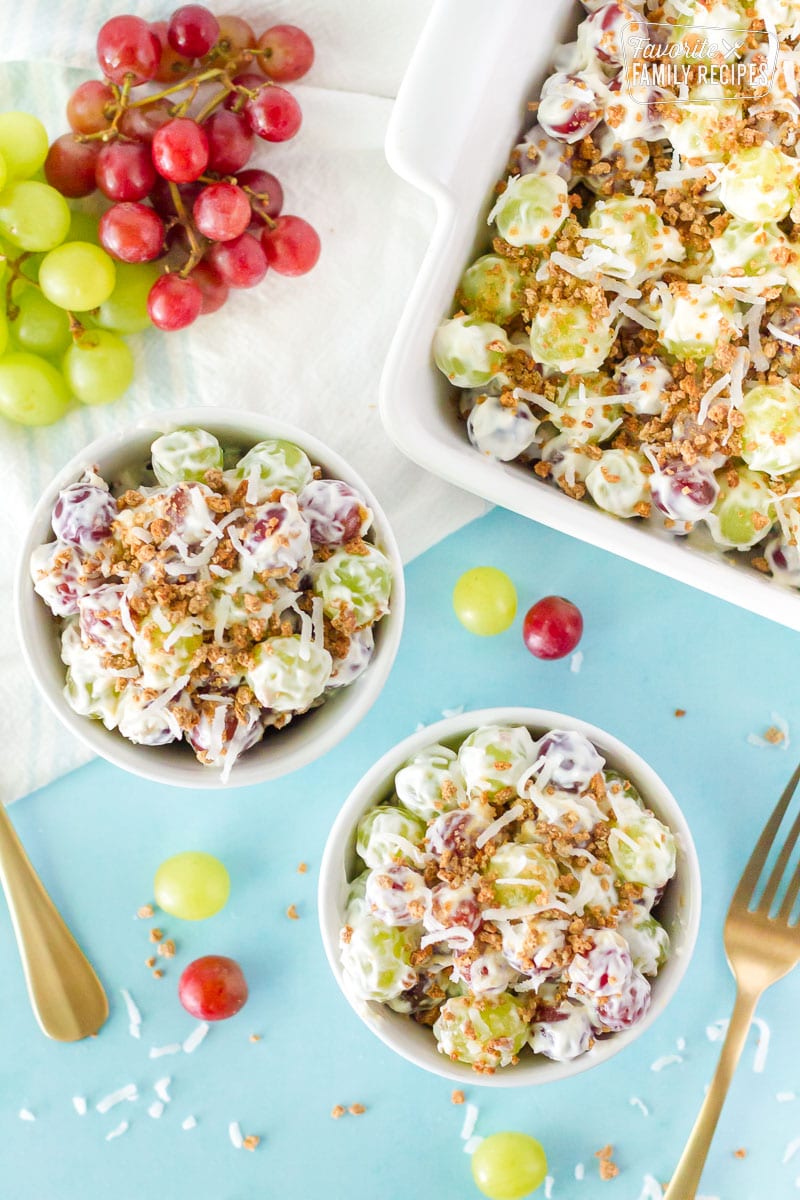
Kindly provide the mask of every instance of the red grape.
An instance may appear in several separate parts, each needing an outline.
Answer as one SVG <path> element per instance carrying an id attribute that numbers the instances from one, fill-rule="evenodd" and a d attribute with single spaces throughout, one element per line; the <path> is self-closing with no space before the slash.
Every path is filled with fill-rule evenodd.
<path id="1" fill-rule="evenodd" d="M 110 19 L 102 27 L 97 38 L 97 57 L 104 74 L 120 87 L 125 83 L 126 77 L 130 77 L 132 86 L 151 80 L 155 77 L 161 58 L 160 43 L 146 22 L 138 16 L 122 15 Z"/>
<path id="2" fill-rule="evenodd" d="M 195 224 L 200 233 L 212 240 L 221 242 L 228 241 L 244 233 L 251 219 L 250 205 L 246 194 L 236 185 L 226 182 L 220 182 L 205 187 L 200 193 L 193 206 L 193 215 Z"/>
<path id="3" fill-rule="evenodd" d="M 156 211 L 165 218 L 174 217 L 177 213 L 169 181 L 157 175 L 149 197 L 151 203 Z M 190 212 L 196 199 L 204 185 L 196 182 L 185 184 L 177 184 L 177 189 L 186 211 Z"/>
<path id="4" fill-rule="evenodd" d="M 240 966 L 233 960 L 225 956 L 209 955 L 195 960 L 184 969 L 178 984 L 178 996 L 183 1007 L 193 1016 L 205 1021 L 215 1021 L 232 1017 L 243 1007 L 248 997 L 248 987 Z"/>
<path id="5" fill-rule="evenodd" d="M 158 172 L 168 180 L 178 182 L 190 182 L 197 179 L 207 167 L 209 152 L 208 140 L 204 129 L 190 118 L 174 118 L 155 132 L 152 143 L 152 159 Z"/>
<path id="6" fill-rule="evenodd" d="M 61 491 L 53 511 L 51 522 L 53 530 L 58 540 L 72 545 L 83 551 L 91 552 L 104 540 L 111 535 L 112 524 L 117 515 L 117 503 L 106 489 L 92 484 L 80 482 L 68 486 Z"/>
<path id="7" fill-rule="evenodd" d="M 261 243 L 269 265 L 280 274 L 292 276 L 302 275 L 312 269 L 318 260 L 320 253 L 320 238 L 310 224 L 301 218 L 289 215 L 282 215 L 277 218 L 274 228 L 266 227 L 261 236 Z"/>
<path id="8" fill-rule="evenodd" d="M 64 134 L 55 140 L 51 146 L 44 164 L 44 172 L 48 183 L 66 197 L 79 197 L 88 195 L 96 189 L 95 171 L 96 163 L 101 147 L 99 142 L 83 142 L 76 140 L 74 134 Z"/>
<path id="9" fill-rule="evenodd" d="M 216 269 L 229 286 L 237 288 L 249 288 L 259 283 L 266 273 L 268 265 L 265 254 L 258 240 L 248 233 L 244 233 L 231 241 L 217 243 L 211 248 L 206 257 Z"/>
<path id="10" fill-rule="evenodd" d="M 150 28 L 159 41 L 160 49 L 160 62 L 155 78 L 159 82 L 169 83 L 177 81 L 186 76 L 192 68 L 193 62 L 191 57 L 185 57 L 173 49 L 169 43 L 167 35 L 167 21 L 152 22 Z"/>
<path id="11" fill-rule="evenodd" d="M 219 26 L 216 18 L 210 10 L 199 4 L 189 4 L 181 7 L 174 11 L 169 21 L 167 32 L 168 41 L 173 50 L 188 58 L 203 57 L 215 44 L 219 35 Z"/>
<path id="12" fill-rule="evenodd" d="M 238 173 L 237 180 L 240 187 L 244 189 L 248 195 L 254 216 L 262 218 L 266 216 L 272 218 L 277 217 L 281 210 L 283 203 L 283 189 L 277 178 L 269 172 L 259 169 L 249 169 Z"/>
<path id="13" fill-rule="evenodd" d="M 167 100 L 159 100 L 145 106 L 128 107 L 120 118 L 119 125 L 120 132 L 126 137 L 134 141 L 151 142 L 156 130 L 172 119 L 170 105 Z"/>
<path id="14" fill-rule="evenodd" d="M 529 609 L 523 622 L 523 639 L 528 649 L 535 657 L 547 660 L 562 658 L 573 651 L 581 639 L 583 628 L 583 619 L 579 609 L 567 599 L 556 596 L 548 596 L 540 600 Z"/>
<path id="15" fill-rule="evenodd" d="M 282 142 L 294 136 L 300 127 L 302 120 L 302 113 L 298 103 L 292 94 L 285 89 L 278 86 L 268 86 L 261 89 L 256 97 L 246 101 L 243 111 L 254 133 L 264 140 L 271 142 Z"/>
<path id="16" fill-rule="evenodd" d="M 98 231 L 100 243 L 107 252 L 117 259 L 129 263 L 139 263 L 151 261 L 159 257 L 163 251 L 164 233 L 163 223 L 153 209 L 139 203 L 126 202 L 114 205 L 104 213 L 99 223 Z"/>
<path id="17" fill-rule="evenodd" d="M 216 311 L 223 306 L 229 295 L 229 287 L 213 264 L 205 260 L 203 260 L 193 268 L 188 277 L 198 285 L 202 293 L 201 315 L 205 315 Z"/>
<path id="18" fill-rule="evenodd" d="M 232 112 L 225 109 L 219 109 L 202 124 L 208 138 L 209 148 L 208 170 L 224 175 L 236 174 L 248 161 L 252 152 L 253 136 L 247 121 L 241 114 Z"/>
<path id="19" fill-rule="evenodd" d="M 259 37 L 257 45 L 261 52 L 257 57 L 257 61 L 266 75 L 279 82 L 290 82 L 298 79 L 308 72 L 314 60 L 314 49 L 312 41 L 304 31 L 296 26 L 286 24 L 274 26 Z"/>
<path id="20" fill-rule="evenodd" d="M 219 31 L 218 45 L 222 46 L 230 56 L 238 55 L 246 49 L 254 47 L 256 42 L 254 31 L 247 21 L 237 16 L 225 15 L 218 18 Z"/>
<path id="21" fill-rule="evenodd" d="M 190 279 L 184 279 L 175 274 L 164 274 L 154 283 L 149 293 L 147 305 L 150 318 L 155 326 L 166 331 L 172 331 L 184 328 L 194 322 L 201 312 L 203 300 L 203 294 L 198 284 Z"/>
<path id="22" fill-rule="evenodd" d="M 145 198 L 153 186 L 156 176 L 148 145 L 141 143 L 115 141 L 102 146 L 97 156 L 95 175 L 97 186 L 109 199 L 117 201 L 137 201 Z"/>
<path id="23" fill-rule="evenodd" d="M 90 134 L 107 128 L 111 121 L 104 110 L 114 102 L 114 93 L 108 85 L 96 80 L 90 80 L 78 85 L 67 103 L 66 114 L 70 127 L 77 133 Z"/>

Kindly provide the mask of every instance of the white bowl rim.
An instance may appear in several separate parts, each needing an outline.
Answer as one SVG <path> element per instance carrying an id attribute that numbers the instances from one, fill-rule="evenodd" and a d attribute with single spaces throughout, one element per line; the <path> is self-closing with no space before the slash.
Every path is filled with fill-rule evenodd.
<path id="1" fill-rule="evenodd" d="M 399 546 L 382 506 L 362 477 L 337 451 L 299 427 L 264 413 L 206 406 L 151 411 L 122 428 L 96 438 L 62 467 L 43 491 L 32 512 L 15 566 L 13 606 L 21 651 L 38 690 L 53 713 L 72 735 L 103 759 L 135 775 L 159 783 L 186 788 L 219 790 L 246 786 L 281 777 L 322 757 L 356 727 L 375 702 L 389 675 L 399 646 L 405 613 L 405 583 Z M 179 765 L 158 758 L 153 752 L 165 748 L 133 745 L 113 730 L 113 738 L 98 721 L 78 715 L 42 674 L 41 663 L 46 652 L 34 628 L 33 602 L 42 603 L 33 591 L 28 565 L 31 553 L 38 545 L 53 539 L 49 521 L 58 491 L 80 477 L 86 468 L 121 450 L 132 436 L 151 438 L 187 426 L 206 428 L 211 433 L 235 435 L 253 444 L 270 437 L 296 442 L 315 464 L 322 467 L 326 477 L 340 478 L 356 487 L 373 512 L 373 531 L 391 563 L 393 572 L 392 609 L 382 620 L 373 659 L 363 676 L 332 699 L 341 710 L 340 716 L 306 738 L 295 737 L 296 747 L 262 756 L 244 755 L 237 763 L 227 783 L 221 783 L 219 770 L 203 767 L 187 750 Z"/>
<path id="2" fill-rule="evenodd" d="M 566 714 L 537 708 L 508 706 L 468 711 L 427 726 L 394 745 L 367 771 L 344 802 L 328 836 L 321 863 L 318 890 L 318 922 L 327 959 L 339 987 L 356 1015 L 384 1044 L 410 1062 L 430 1072 L 469 1086 L 508 1087 L 533 1086 L 571 1077 L 609 1060 L 632 1043 L 658 1018 L 676 992 L 689 965 L 699 932 L 702 892 L 699 862 L 691 831 L 677 801 L 653 768 L 625 743 L 599 727 Z M 362 1002 L 348 991 L 339 957 L 339 932 L 343 922 L 341 904 L 344 889 L 340 863 L 352 837 L 357 820 L 377 799 L 378 788 L 385 799 L 386 780 L 412 755 L 428 745 L 464 736 L 480 726 L 497 724 L 524 725 L 530 729 L 571 729 L 582 733 L 609 755 L 611 767 L 625 762 L 625 773 L 639 789 L 647 806 L 665 821 L 676 836 L 682 867 L 671 886 L 679 882 L 688 901 L 683 909 L 682 937 L 676 941 L 654 987 L 653 1000 L 644 1019 L 630 1030 L 596 1043 L 590 1052 L 564 1064 L 536 1057 L 489 1075 L 483 1075 L 462 1064 L 453 1062 L 438 1051 L 431 1035 L 428 1050 L 422 1051 L 405 1040 L 400 1032 L 409 1019 L 375 1002 Z"/>

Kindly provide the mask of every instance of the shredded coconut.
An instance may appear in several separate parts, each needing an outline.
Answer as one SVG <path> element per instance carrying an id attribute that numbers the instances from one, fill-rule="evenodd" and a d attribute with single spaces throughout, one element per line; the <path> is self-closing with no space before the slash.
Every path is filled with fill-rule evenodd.
<path id="1" fill-rule="evenodd" d="M 155 1082 L 153 1086 L 156 1093 L 160 1100 L 166 1103 L 170 1103 L 170 1097 L 168 1091 L 171 1081 L 171 1077 L 163 1077 Z"/>
<path id="2" fill-rule="evenodd" d="M 122 1135 L 129 1129 L 129 1122 L 123 1119 L 116 1127 L 106 1134 L 105 1140 L 109 1141 Z"/>
<path id="3" fill-rule="evenodd" d="M 210 1027 L 206 1022 L 201 1022 L 184 1041 L 182 1045 L 183 1051 L 188 1054 L 193 1052 L 201 1043 L 207 1035 Z"/>
<path id="4" fill-rule="evenodd" d="M 95 1106 L 97 1111 L 102 1114 L 108 1112 L 112 1107 L 121 1102 L 126 1101 L 134 1101 L 138 1099 L 138 1091 L 135 1083 L 130 1083 L 111 1093 L 101 1099 Z"/>
<path id="5" fill-rule="evenodd" d="M 507 825 L 518 819 L 524 813 L 524 807 L 520 804 L 516 804 L 509 809 L 490 824 L 476 839 L 475 844 L 477 849 L 481 849 L 499 832 Z"/>
<path id="6" fill-rule="evenodd" d="M 629 1102 L 630 1106 L 638 1108 L 644 1117 L 649 1117 L 649 1109 L 639 1097 L 634 1096 L 631 1097 Z"/>
<path id="7" fill-rule="evenodd" d="M 235 1149 L 242 1149 L 244 1140 L 241 1129 L 238 1122 L 233 1122 L 229 1123 L 228 1131 L 230 1140 Z"/>
<path id="8" fill-rule="evenodd" d="M 21 1108 L 18 1115 L 21 1120 L 30 1122 L 37 1120 L 33 1112 L 26 1108 Z"/>
<path id="9" fill-rule="evenodd" d="M 129 1022 L 129 1032 L 132 1037 L 140 1039 L 141 1033 L 140 1027 L 142 1023 L 142 1019 L 141 1014 L 128 989 L 120 989 L 120 991 L 125 1003 Z"/>
<path id="10" fill-rule="evenodd" d="M 184 1119 L 181 1125 L 181 1128 L 186 1131 L 190 1130 L 196 1127 L 197 1123 L 196 1119 L 192 1114 Z"/>
<path id="11" fill-rule="evenodd" d="M 474 1153 L 477 1148 L 482 1142 L 485 1139 L 479 1135 L 475 1135 L 467 1140 L 464 1144 L 463 1148 L 463 1152 L 470 1155 Z"/>
<path id="12" fill-rule="evenodd" d="M 580 672 L 583 663 L 584 655 L 582 651 L 577 651 L 571 656 L 570 663 L 570 669 L 571 673 L 576 674 Z"/>
<path id="13" fill-rule="evenodd" d="M 574 1178 L 578 1181 L 582 1181 L 585 1176 L 585 1168 L 583 1163 L 576 1163 L 574 1170 Z"/>
<path id="14" fill-rule="evenodd" d="M 147 1110 L 149 1116 L 154 1119 L 159 1119 L 162 1115 L 164 1111 L 164 1103 L 158 1100 L 151 1103 Z"/>
<path id="15" fill-rule="evenodd" d="M 650 1069 L 655 1072 L 659 1072 L 668 1066 L 675 1064 L 681 1064 L 684 1060 L 680 1055 L 674 1054 L 666 1055 L 659 1058 L 652 1063 Z"/>
<path id="16" fill-rule="evenodd" d="M 479 1113 L 478 1107 L 472 1103 L 468 1103 L 466 1107 L 464 1119 L 460 1135 L 462 1139 L 467 1140 L 472 1137 L 476 1124 Z"/>
<path id="17" fill-rule="evenodd" d="M 74 1096 L 72 1099 L 73 1106 L 77 1114 L 81 1116 L 85 1115 L 87 1111 L 87 1102 L 85 1098 L 81 1096 Z"/>
<path id="18" fill-rule="evenodd" d="M 171 1043 L 160 1047 L 151 1047 L 149 1051 L 149 1059 L 155 1059 L 164 1056 L 179 1053 L 182 1049 L 181 1043 Z"/>

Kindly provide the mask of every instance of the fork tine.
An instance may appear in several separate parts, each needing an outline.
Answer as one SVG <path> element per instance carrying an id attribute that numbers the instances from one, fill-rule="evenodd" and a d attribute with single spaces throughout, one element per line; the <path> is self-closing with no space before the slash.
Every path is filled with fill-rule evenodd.
<path id="1" fill-rule="evenodd" d="M 777 833 L 800 780 L 800 764 L 798 764 L 777 805 L 762 832 L 744 870 L 731 902 L 731 909 L 736 906 L 749 907 L 757 883 Z"/>
<path id="2" fill-rule="evenodd" d="M 777 860 L 768 880 L 763 894 L 757 907 L 764 912 L 768 913 L 776 896 L 779 886 L 797 841 L 800 834 L 800 815 L 799 813 L 782 847 Z"/>
<path id="3" fill-rule="evenodd" d="M 792 911 L 800 893 L 800 863 L 791 878 L 782 904 L 776 919 L 788 923 Z"/>

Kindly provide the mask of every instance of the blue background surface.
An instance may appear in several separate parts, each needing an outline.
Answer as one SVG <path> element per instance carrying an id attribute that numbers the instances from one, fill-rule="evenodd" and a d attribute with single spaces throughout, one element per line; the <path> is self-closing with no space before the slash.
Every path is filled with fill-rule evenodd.
<path id="1" fill-rule="evenodd" d="M 777 711 L 800 736 L 797 634 L 507 513 L 495 511 L 434 548 L 410 566 L 407 626 L 396 667 L 382 696 L 360 727 L 332 754 L 289 778 L 256 788 L 196 794 L 145 783 L 98 761 L 13 806 L 12 816 L 33 861 L 108 986 L 112 1015 L 98 1038 L 67 1047 L 42 1037 L 29 1010 L 7 915 L 0 913 L 0 1195 L 6 1200 L 140 1200 L 147 1194 L 178 1200 L 307 1200 L 322 1196 L 341 1200 L 477 1199 L 459 1134 L 465 1110 L 450 1104 L 451 1084 L 399 1060 L 364 1028 L 339 993 L 326 965 L 315 918 L 317 872 L 327 831 L 350 788 L 380 753 L 446 708 L 525 704 L 560 710 L 594 722 L 631 744 L 661 774 L 684 808 L 697 841 L 705 887 L 703 922 L 697 952 L 679 994 L 656 1025 L 613 1061 L 571 1081 L 525 1091 L 470 1088 L 466 1097 L 480 1107 L 476 1133 L 519 1128 L 540 1137 L 550 1158 L 553 1200 L 639 1200 L 644 1174 L 668 1179 L 713 1071 L 719 1047 L 706 1039 L 706 1025 L 729 1014 L 734 991 L 721 946 L 721 923 L 741 866 L 796 761 L 797 748 L 750 746 L 746 735 L 765 731 Z M 800 1091 L 799 973 L 769 991 L 758 1012 L 771 1024 L 772 1040 L 764 1074 L 753 1073 L 754 1029 L 715 1142 L 701 1192 L 719 1200 L 790 1200 L 800 1173 L 800 1155 L 782 1166 L 786 1144 L 800 1135 L 800 1100 L 778 1103 L 777 1092 Z M 215 1026 L 195 1054 L 148 1060 L 148 1048 L 184 1039 L 194 1024 L 176 1000 L 181 967 L 205 952 L 227 954 L 242 962 L 251 996 L 240 1016 Z M 152 875 L 164 857 L 185 849 L 206 849 L 228 864 L 233 888 L 227 908 L 207 922 L 185 923 L 159 913 L 153 921 L 135 921 L 136 908 L 152 899 Z M 509 571 L 518 588 L 521 610 L 512 629 L 495 639 L 474 639 L 457 624 L 450 608 L 451 587 L 463 569 L 492 564 Z M 521 645 L 521 618 L 529 604 L 549 592 L 567 595 L 585 614 L 582 669 L 534 660 Z M 155 981 L 144 964 L 155 923 L 177 942 L 177 955 Z M 135 1081 L 142 1097 L 99 1116 L 93 1106 L 104 1094 Z M 172 1100 L 159 1121 L 146 1115 L 155 1080 L 170 1075 Z M 263 1139 L 254 1154 L 233 1150 L 226 1128 L 232 1120 Z M 594 1152 L 611 1141 L 621 1176 L 601 1184 Z M 141 1040 L 132 1040 L 120 988 L 129 988 L 143 1015 Z M 682 1039 L 683 1061 L 654 1074 L 650 1065 Z M 331 1107 L 359 1102 L 367 1113 L 332 1121 Z M 87 1096 L 90 1113 L 79 1118 L 70 1103 L 73 1095 Z M 125 1118 L 129 1132 L 107 1144 L 105 1134 Z M 629 1102 L 636 1095 L 650 1109 L 647 1117 Z M 189 1113 L 198 1118 L 195 1130 L 180 1129 Z M 35 1123 L 18 1119 L 22 1106 L 36 1114 Z M 289 921 L 284 910 L 294 902 L 301 919 Z M 585 1164 L 585 1180 L 574 1181 L 575 1164 Z M 9 721 L 6 753 L 13 753 L 13 725 Z"/>

